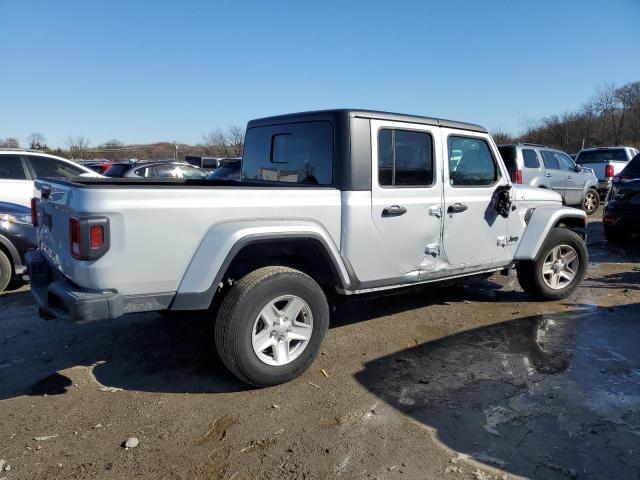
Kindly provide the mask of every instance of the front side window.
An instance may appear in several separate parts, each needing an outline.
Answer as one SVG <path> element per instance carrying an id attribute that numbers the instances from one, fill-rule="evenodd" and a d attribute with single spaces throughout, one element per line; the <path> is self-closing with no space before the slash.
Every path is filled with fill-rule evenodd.
<path id="1" fill-rule="evenodd" d="M 201 169 L 196 167 L 184 165 L 179 167 L 181 174 L 182 178 L 191 179 L 203 179 L 207 177 L 207 173 Z"/>
<path id="2" fill-rule="evenodd" d="M 563 154 L 559 153 L 556 153 L 556 156 L 561 170 L 570 171 L 575 171 L 575 165 L 571 159 L 567 156 Z"/>
<path id="3" fill-rule="evenodd" d="M 378 177 L 380 186 L 429 186 L 433 184 L 433 155 L 432 138 L 430 133 L 395 129 L 381 129 L 378 135 Z"/>
<path id="4" fill-rule="evenodd" d="M 453 187 L 468 186 L 490 186 L 496 183 L 499 177 L 497 167 L 488 145 L 483 139 L 477 138 L 457 136 L 448 136 L 449 168 L 449 182 Z"/>
<path id="5" fill-rule="evenodd" d="M 316 121 L 249 128 L 246 135 L 242 163 L 242 178 L 249 179 L 315 185 L 331 185 L 333 180 L 333 128 L 331 122 L 321 121 Z"/>
<path id="6" fill-rule="evenodd" d="M 0 179 L 19 180 L 26 180 L 26 174 L 21 161 L 20 156 L 16 155 L 0 155 Z"/>
<path id="7" fill-rule="evenodd" d="M 37 178 L 46 177 L 54 177 L 71 178 L 76 177 L 85 172 L 84 170 L 69 163 L 59 160 L 53 158 L 37 156 L 29 156 L 30 162 Z"/>
<path id="8" fill-rule="evenodd" d="M 180 178 L 180 171 L 178 167 L 174 165 L 154 165 L 154 176 L 161 178 Z"/>
<path id="9" fill-rule="evenodd" d="M 544 164 L 546 169 L 559 170 L 560 166 L 558 159 L 555 152 L 543 150 L 542 153 Z"/>
<path id="10" fill-rule="evenodd" d="M 522 152 L 523 160 L 525 168 L 535 168 L 535 169 L 539 168 L 539 160 L 536 151 L 532 149 L 523 149 Z"/>

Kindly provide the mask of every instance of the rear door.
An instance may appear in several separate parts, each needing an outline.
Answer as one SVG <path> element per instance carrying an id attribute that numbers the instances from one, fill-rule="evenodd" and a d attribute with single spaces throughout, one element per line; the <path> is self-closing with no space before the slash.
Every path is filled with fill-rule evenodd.
<path id="1" fill-rule="evenodd" d="M 25 206 L 30 206 L 30 202 L 33 195 L 33 183 L 30 176 L 23 158 L 19 155 L 7 154 L 5 155 L 0 155 L 0 192 L 2 192 L 2 196 L 1 200 L 7 202 Z"/>
<path id="2" fill-rule="evenodd" d="M 443 149 L 448 155 L 445 169 L 444 186 L 444 218 L 443 245 L 450 271 L 475 271 L 487 268 L 493 264 L 504 263 L 507 251 L 506 247 L 508 223 L 507 219 L 499 215 L 493 207 L 496 190 L 501 186 L 509 185 L 506 171 L 502 168 L 497 151 L 489 141 L 487 135 L 473 132 L 464 132 L 442 128 Z M 453 160 L 453 154 L 456 150 L 463 153 L 458 163 Z"/>
<path id="3" fill-rule="evenodd" d="M 567 172 L 561 169 L 559 159 L 554 151 L 546 150 L 541 150 L 542 155 L 545 168 L 544 176 L 546 180 L 546 186 L 550 188 L 561 194 L 564 200 L 565 196 L 567 183 Z"/>
<path id="4" fill-rule="evenodd" d="M 399 279 L 403 277 L 419 275 L 421 271 L 433 269 L 436 263 L 441 234 L 442 184 L 438 166 L 442 164 L 439 127 L 379 120 L 371 120 L 372 162 L 372 186 L 371 213 L 374 224 L 392 259 L 393 271 L 387 272 L 385 276 Z"/>

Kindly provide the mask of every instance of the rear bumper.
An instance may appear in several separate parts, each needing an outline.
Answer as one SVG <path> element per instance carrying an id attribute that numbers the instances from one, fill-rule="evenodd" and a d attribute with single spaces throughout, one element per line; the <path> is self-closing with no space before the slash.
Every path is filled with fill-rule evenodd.
<path id="1" fill-rule="evenodd" d="M 618 229 L 636 233 L 640 233 L 640 208 L 621 208 L 611 203 L 606 206 L 604 213 L 603 222 L 608 228 Z"/>
<path id="2" fill-rule="evenodd" d="M 175 292 L 133 296 L 126 296 L 121 294 L 116 290 L 101 290 L 87 289 L 76 285 L 50 265 L 46 258 L 37 250 L 32 250 L 26 253 L 26 262 L 31 284 L 31 291 L 44 316 L 69 320 L 79 323 L 87 323 L 116 318 L 128 313 L 163 310 L 167 308 L 175 296 Z"/>

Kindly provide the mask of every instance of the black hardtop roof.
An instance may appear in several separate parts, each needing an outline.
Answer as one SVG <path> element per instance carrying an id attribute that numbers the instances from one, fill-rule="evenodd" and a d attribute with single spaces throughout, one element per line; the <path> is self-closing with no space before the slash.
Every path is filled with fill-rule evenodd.
<path id="1" fill-rule="evenodd" d="M 363 118 L 407 122 L 473 131 L 484 133 L 488 133 L 484 127 L 474 124 L 443 119 L 428 117 L 370 110 L 352 109 L 334 109 L 330 110 L 325 110 L 302 112 L 273 116 L 252 120 L 248 123 L 247 128 L 255 127 L 308 121 L 335 120 L 339 118 Z"/>

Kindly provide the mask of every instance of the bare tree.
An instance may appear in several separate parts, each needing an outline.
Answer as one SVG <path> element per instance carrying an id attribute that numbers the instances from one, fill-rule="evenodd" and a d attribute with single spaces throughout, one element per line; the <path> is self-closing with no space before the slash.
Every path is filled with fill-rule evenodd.
<path id="1" fill-rule="evenodd" d="M 515 140 L 511 135 L 500 129 L 497 129 L 491 133 L 492 136 L 496 144 L 500 145 L 514 143 Z"/>
<path id="2" fill-rule="evenodd" d="M 20 148 L 19 142 L 16 138 L 10 137 L 9 137 L 2 139 L 0 137 L 0 148 Z"/>
<path id="3" fill-rule="evenodd" d="M 116 148 L 120 148 L 124 146 L 124 143 L 117 139 L 111 139 L 101 144 L 98 148 L 109 148 L 107 149 Z"/>
<path id="4" fill-rule="evenodd" d="M 229 147 L 232 155 L 237 157 L 242 156 L 243 151 L 244 137 L 244 129 L 241 127 L 231 125 L 228 130 L 229 131 L 228 136 Z"/>
<path id="5" fill-rule="evenodd" d="M 47 149 L 45 136 L 40 133 L 35 132 L 30 134 L 27 138 L 27 143 L 30 149 L 35 150 Z"/>
<path id="6" fill-rule="evenodd" d="M 74 136 L 68 135 L 65 140 L 65 142 L 68 146 L 72 157 L 83 158 L 91 142 L 89 138 L 82 136 Z"/>
<path id="7" fill-rule="evenodd" d="M 207 134 L 203 135 L 204 144 L 209 155 L 214 156 L 222 157 L 227 155 L 228 148 L 227 137 L 223 131 L 219 128 L 212 131 Z"/>

